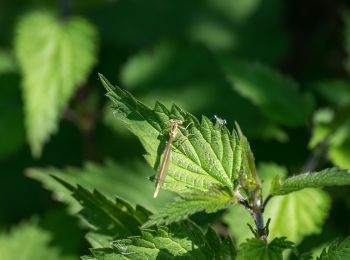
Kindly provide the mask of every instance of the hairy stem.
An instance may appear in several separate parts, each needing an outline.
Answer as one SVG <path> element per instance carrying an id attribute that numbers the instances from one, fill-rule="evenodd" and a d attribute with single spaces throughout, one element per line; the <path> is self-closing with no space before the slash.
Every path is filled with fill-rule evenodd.
<path id="1" fill-rule="evenodd" d="M 264 212 L 264 208 L 265 202 L 263 205 L 260 197 L 258 197 L 254 200 L 253 205 L 250 205 L 246 199 L 241 195 L 239 191 L 235 191 L 235 196 L 239 203 L 245 207 L 253 219 L 256 226 L 256 230 L 254 231 L 253 232 L 256 238 L 260 239 L 266 242 L 267 240 L 268 233 L 264 223 L 263 212 Z"/>

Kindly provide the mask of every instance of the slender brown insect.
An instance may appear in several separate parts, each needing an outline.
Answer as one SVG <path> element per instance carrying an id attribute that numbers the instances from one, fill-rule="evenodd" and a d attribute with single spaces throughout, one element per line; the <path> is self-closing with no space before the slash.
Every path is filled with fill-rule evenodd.
<path id="1" fill-rule="evenodd" d="M 167 145 L 166 144 L 164 155 L 157 178 L 154 192 L 153 197 L 156 198 L 163 183 L 165 178 L 165 174 L 169 163 L 170 155 L 171 150 L 174 139 L 176 136 L 178 127 L 183 124 L 183 121 L 175 119 L 171 119 L 170 121 L 170 125 L 169 138 Z"/>

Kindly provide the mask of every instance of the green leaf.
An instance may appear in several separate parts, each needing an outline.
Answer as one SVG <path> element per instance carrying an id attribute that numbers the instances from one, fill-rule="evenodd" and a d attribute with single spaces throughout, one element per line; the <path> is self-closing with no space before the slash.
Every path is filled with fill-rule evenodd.
<path id="1" fill-rule="evenodd" d="M 272 238 L 282 236 L 286 236 L 290 240 L 296 243 L 298 243 L 306 236 L 314 234 L 319 234 L 330 210 L 330 197 L 324 191 L 313 188 L 308 188 L 289 194 L 272 198 L 265 211 L 264 218 L 271 218 L 270 229 L 269 227 L 270 232 L 269 236 Z"/>
<path id="2" fill-rule="evenodd" d="M 211 233 L 205 237 L 199 228 L 190 221 L 178 224 L 173 224 L 167 227 L 158 227 L 154 229 L 146 230 L 142 230 L 142 235 L 120 240 L 114 241 L 111 248 L 91 249 L 94 259 L 100 260 L 105 259 L 191 259 L 233 259 L 235 254 L 235 249 L 231 240 L 227 240 L 221 241 L 217 234 L 213 234 L 213 230 L 207 231 Z"/>
<path id="3" fill-rule="evenodd" d="M 231 134 L 227 128 L 218 124 L 215 124 L 204 116 L 200 122 L 193 116 L 174 105 L 170 111 L 158 102 L 152 110 L 133 97 L 130 93 L 117 87 L 115 89 L 101 74 L 100 76 L 103 84 L 107 90 L 107 95 L 112 101 L 116 107 L 115 116 L 117 119 L 139 138 L 147 153 L 145 157 L 148 163 L 156 170 L 159 168 L 161 162 L 165 144 L 169 138 L 169 123 L 171 119 L 178 119 L 184 121 L 183 125 L 187 130 L 179 127 L 177 130 L 177 139 L 173 144 L 169 165 L 163 188 L 180 194 L 195 195 L 201 192 L 208 194 L 202 198 L 209 201 L 218 200 L 218 209 L 222 207 L 221 201 L 225 201 L 226 204 L 230 202 L 229 198 L 233 197 L 233 191 L 237 185 L 237 175 L 241 168 L 241 159 L 238 139 L 235 131 Z M 194 204 L 191 213 L 203 210 L 202 203 L 199 203 L 197 209 Z M 220 193 L 210 191 L 221 190 Z M 222 197 L 218 198 L 219 193 Z"/>
<path id="4" fill-rule="evenodd" d="M 237 260 L 259 259 L 260 260 L 283 260 L 282 254 L 284 250 L 289 249 L 293 249 L 293 243 L 285 239 L 287 238 L 276 238 L 269 243 L 263 241 L 255 238 L 251 239 L 248 239 L 245 243 L 241 244 L 238 251 Z"/>
<path id="5" fill-rule="evenodd" d="M 332 162 L 337 166 L 350 169 L 350 159 L 349 161 L 350 153 L 350 137 L 349 135 L 349 139 L 341 145 L 340 146 L 332 147 L 329 150 L 329 155 Z"/>
<path id="6" fill-rule="evenodd" d="M 328 248 L 329 249 L 324 249 L 319 257 L 316 258 L 319 260 L 327 260 L 340 259 L 338 260 L 345 259 L 349 259 L 350 257 L 350 237 L 347 237 L 346 239 L 340 242 L 339 240 L 333 241 Z"/>
<path id="7" fill-rule="evenodd" d="M 76 187 L 63 180 L 53 176 L 56 181 L 60 183 L 72 192 L 74 198 L 82 207 L 78 214 L 85 223 L 87 224 L 91 231 L 87 236 L 87 238 L 94 247 L 108 246 L 110 242 L 116 239 L 139 234 L 140 232 L 139 227 L 146 221 L 150 214 L 147 210 L 140 206 L 132 207 L 129 203 L 117 197 L 114 202 L 107 198 L 101 193 L 95 190 L 96 191 L 91 192 L 81 186 Z"/>
<path id="8" fill-rule="evenodd" d="M 303 237 L 320 232 L 330 208 L 330 198 L 326 193 L 318 189 L 311 189 L 309 188 L 289 194 L 272 198 L 264 212 L 264 216 L 265 220 L 271 218 L 269 229 L 269 238 L 272 239 L 278 237 L 288 237 L 288 239 L 296 243 L 300 242 Z M 242 206 L 230 207 L 228 214 L 225 216 L 225 220 L 228 224 L 230 229 L 230 233 L 234 235 L 238 242 L 241 242 L 253 235 L 246 224 L 254 225 L 252 218 Z M 275 176 L 284 177 L 287 171 L 284 167 L 271 163 L 261 163 L 258 168 L 259 175 L 263 180 L 263 192 L 266 198 L 270 189 L 270 184 Z"/>
<path id="9" fill-rule="evenodd" d="M 128 161 L 127 164 L 117 163 L 111 160 L 107 160 L 102 166 L 94 163 L 86 163 L 83 168 L 78 168 L 70 167 L 63 169 L 48 168 L 44 169 L 37 168 L 29 169 L 27 173 L 31 177 L 41 182 L 46 187 L 53 192 L 55 198 L 69 205 L 69 212 L 76 213 L 80 206 L 70 195 L 70 191 L 53 179 L 50 175 L 58 177 L 74 185 L 80 185 L 91 191 L 92 189 L 103 190 L 103 192 L 108 198 L 112 199 L 117 196 L 124 198 L 134 205 L 141 205 L 150 210 L 154 210 L 158 209 L 163 205 L 169 202 L 174 197 L 168 193 L 163 194 L 156 201 L 152 195 L 154 187 L 150 182 L 146 182 L 147 177 L 151 176 L 153 171 L 146 163 L 139 161 Z"/>
<path id="10" fill-rule="evenodd" d="M 220 61 L 228 80 L 236 91 L 243 96 L 249 99 L 260 108 L 266 117 L 277 122 L 290 126 L 296 126 L 302 124 L 310 115 L 313 109 L 314 103 L 312 96 L 308 94 L 301 94 L 299 93 L 297 84 L 291 79 L 282 75 L 271 69 L 260 64 L 230 60 L 226 59 L 220 59 Z"/>
<path id="11" fill-rule="evenodd" d="M 239 140 L 239 146 L 241 150 L 242 169 L 241 170 L 239 178 L 240 178 L 240 183 L 242 187 L 246 192 L 246 193 L 250 199 L 251 200 L 253 200 L 255 195 L 255 191 L 260 188 L 260 181 L 256 174 L 255 158 L 251 150 L 250 145 L 247 139 L 243 134 L 238 124 L 236 122 L 236 127 L 238 132 Z"/>
<path id="12" fill-rule="evenodd" d="M 79 17 L 70 17 L 65 20 L 61 20 L 48 13 L 42 12 L 35 12 L 27 15 L 22 18 L 17 26 L 16 30 L 15 49 L 23 75 L 23 84 L 22 82 L 25 110 L 27 134 L 33 156 L 40 157 L 44 143 L 48 141 L 50 135 L 56 133 L 60 114 L 76 90 L 86 79 L 95 61 L 97 48 L 96 43 L 97 34 L 95 29 L 90 23 Z"/>
<path id="13" fill-rule="evenodd" d="M 170 203 L 154 215 L 150 216 L 150 220 L 145 223 L 144 227 L 148 227 L 154 225 L 158 225 L 167 224 L 178 221 L 182 219 L 186 218 L 196 212 L 200 211 L 204 211 L 207 213 L 212 213 L 218 211 L 227 207 L 231 203 L 231 199 L 226 192 L 221 192 L 216 190 L 214 191 L 210 191 L 204 194 L 203 193 L 193 194 L 185 195 L 187 194 L 182 194 L 182 197 L 177 198 L 174 202 Z"/>
<path id="14" fill-rule="evenodd" d="M 329 168 L 324 170 L 317 172 L 304 173 L 288 178 L 280 183 L 275 187 L 271 191 L 271 195 L 283 195 L 306 188 L 317 187 L 331 186 L 346 185 L 350 185 L 350 171 L 345 169 L 333 168 Z"/>
<path id="15" fill-rule="evenodd" d="M 74 259 L 73 257 L 63 256 L 60 253 L 58 249 L 50 245 L 52 238 L 50 233 L 37 226 L 34 221 L 30 221 L 19 225 L 14 228 L 9 232 L 0 233 L 0 255 L 1 259 L 6 259 L 10 260 L 14 259 L 29 260 L 49 260 L 70 260 Z"/>

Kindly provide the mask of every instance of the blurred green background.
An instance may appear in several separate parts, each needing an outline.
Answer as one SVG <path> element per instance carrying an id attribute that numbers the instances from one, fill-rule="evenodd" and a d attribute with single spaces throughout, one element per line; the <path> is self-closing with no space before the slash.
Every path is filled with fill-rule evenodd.
<path id="1" fill-rule="evenodd" d="M 75 211 L 54 200 L 35 178 L 46 184 L 44 174 L 55 172 L 112 196 L 117 195 L 155 210 L 168 201 L 171 196 L 165 193 L 155 202 L 151 197 L 153 186 L 146 178 L 156 173 L 142 159 L 143 149 L 135 137 L 119 126 L 114 118 L 111 105 L 104 96 L 104 90 L 98 79 L 97 72 L 102 73 L 111 81 L 132 92 L 135 96 L 151 106 L 158 100 L 168 105 L 175 103 L 195 115 L 219 116 L 226 119 L 230 128 L 237 120 L 249 139 L 258 164 L 282 165 L 291 174 L 333 166 L 350 168 L 350 5 L 349 1 L 315 0 L 311 1 L 291 0 L 217 0 L 185 1 L 89 0 L 85 1 L 3 0 L 0 4 L 0 204 L 0 249 L 5 240 L 16 241 L 16 230 L 21 234 L 33 232 L 25 229 L 38 228 L 38 236 L 46 237 L 42 243 L 57 250 L 44 259 L 53 259 L 59 254 L 75 259 L 88 252 L 88 245 L 84 238 L 84 226 L 70 214 Z M 312 250 L 336 237 L 343 237 L 349 234 L 350 188 L 326 189 L 332 200 L 332 207 L 325 210 L 323 227 L 295 237 L 303 251 Z M 201 224 L 212 223 L 235 229 L 223 220 L 224 211 L 210 216 L 196 215 L 195 219 Z M 35 167 L 41 174 L 29 169 Z"/>

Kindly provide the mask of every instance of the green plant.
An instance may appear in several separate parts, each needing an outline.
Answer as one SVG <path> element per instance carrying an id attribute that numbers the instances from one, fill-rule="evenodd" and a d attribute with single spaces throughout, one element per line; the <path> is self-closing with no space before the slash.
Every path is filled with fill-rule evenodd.
<path id="1" fill-rule="evenodd" d="M 87 238 L 91 245 L 92 256 L 84 256 L 83 259 L 172 259 L 176 258 L 195 259 L 282 259 L 284 251 L 290 249 L 299 259 L 310 259 L 310 253 L 300 254 L 295 244 L 302 235 L 317 232 L 323 223 L 330 204 L 329 198 L 320 188 L 329 186 L 350 184 L 350 170 L 331 168 L 316 172 L 308 172 L 286 178 L 285 168 L 272 164 L 267 164 L 256 167 L 254 156 L 247 139 L 238 125 L 231 132 L 225 125 L 213 122 L 205 116 L 199 119 L 174 104 L 170 110 L 159 102 L 151 109 L 138 100 L 129 92 L 118 87 L 113 87 L 103 75 L 99 76 L 114 107 L 114 117 L 138 138 L 146 151 L 145 159 L 155 170 L 159 168 L 168 136 L 170 119 L 181 120 L 186 128 L 178 128 L 161 194 L 165 190 L 177 194 L 172 202 L 167 201 L 161 209 L 153 213 L 138 204 L 133 206 L 121 198 L 113 199 L 114 194 L 106 190 L 107 196 L 96 190 L 92 191 L 90 177 L 86 177 L 84 182 L 81 178 L 65 176 L 54 170 L 50 171 L 51 177 L 45 176 L 46 172 L 39 169 L 32 169 L 28 174 L 44 183 L 62 200 L 71 206 L 71 212 L 77 212 L 87 225 L 89 231 Z M 238 229 L 247 221 L 251 232 L 248 238 L 238 246 L 229 236 L 218 233 L 209 225 L 204 232 L 189 216 L 199 212 L 213 213 L 229 207 L 233 209 L 240 207 L 250 214 L 250 220 L 243 216 L 235 220 Z M 334 256 L 348 256 L 350 247 L 349 238 L 342 242 L 335 242 L 326 250 L 317 259 L 330 259 Z M 293 225 L 291 229 L 296 233 L 290 233 L 293 243 L 286 238 L 277 236 L 283 225 Z M 269 207 L 275 201 L 279 203 L 280 210 L 269 213 L 267 221 L 265 216 Z M 242 211 L 232 211 L 224 218 L 242 216 Z M 305 197 L 313 198 L 316 208 L 303 202 Z M 95 175 L 92 179 L 98 179 L 93 172 L 98 170 L 90 166 L 89 175 Z M 99 188 L 104 191 L 103 184 Z M 270 227 L 273 234 L 271 238 Z"/>

